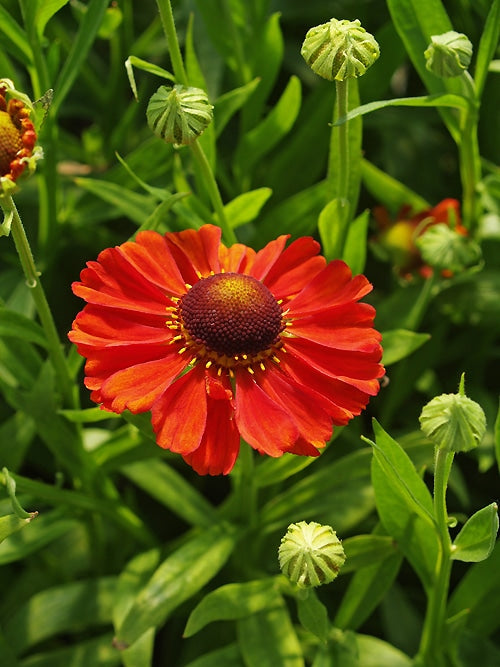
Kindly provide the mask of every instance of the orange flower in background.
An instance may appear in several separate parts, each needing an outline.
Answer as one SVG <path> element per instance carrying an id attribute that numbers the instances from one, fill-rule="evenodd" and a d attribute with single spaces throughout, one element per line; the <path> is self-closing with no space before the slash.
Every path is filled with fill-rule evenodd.
<path id="1" fill-rule="evenodd" d="M 314 457 L 330 438 L 333 425 L 344 425 L 363 410 L 379 388 L 378 378 L 382 377 L 380 335 L 373 327 L 374 307 L 358 301 L 373 288 L 362 274 L 353 278 L 347 265 L 340 260 L 328 264 L 319 254 L 319 244 L 310 237 L 298 239 L 285 248 L 288 236 L 281 236 L 257 252 L 242 244 L 222 245 L 220 228 L 207 224 L 200 229 L 162 235 L 152 231 L 139 232 L 135 240 L 105 250 L 81 272 L 81 281 L 73 284 L 73 292 L 88 303 L 77 316 L 69 336 L 85 359 L 85 383 L 93 400 L 109 411 L 141 413 L 150 410 L 158 445 L 180 454 L 200 474 L 227 474 L 232 468 L 239 452 L 240 436 L 260 453 L 279 458 L 285 452 Z"/>
<path id="2" fill-rule="evenodd" d="M 414 215 L 410 215 L 411 208 L 407 206 L 401 209 L 395 221 L 391 220 L 386 209 L 382 207 L 376 207 L 373 212 L 380 229 L 375 242 L 389 261 L 393 264 L 396 271 L 400 276 L 409 279 L 416 273 L 426 278 L 432 275 L 432 269 L 422 261 L 421 254 L 415 242 L 430 226 L 442 223 L 446 224 L 455 230 L 458 234 L 466 235 L 468 231 L 461 225 L 460 206 L 459 200 L 449 198 L 443 200 L 434 207 L 423 210 Z"/>
<path id="3" fill-rule="evenodd" d="M 7 99 L 8 91 L 13 91 L 12 81 L 0 79 L 0 177 L 2 184 L 2 191 L 9 191 L 31 162 L 33 157 L 37 136 L 34 125 L 30 118 L 31 111 L 22 100 L 14 97 Z"/>

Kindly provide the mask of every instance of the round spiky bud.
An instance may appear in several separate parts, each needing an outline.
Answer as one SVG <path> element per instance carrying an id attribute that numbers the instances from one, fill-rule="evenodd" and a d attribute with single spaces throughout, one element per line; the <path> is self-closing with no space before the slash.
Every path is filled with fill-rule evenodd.
<path id="1" fill-rule="evenodd" d="M 463 375 L 458 394 L 443 394 L 431 400 L 423 409 L 419 419 L 422 431 L 438 448 L 456 452 L 469 450 L 477 446 L 483 438 L 486 428 L 486 420 L 485 415 L 480 405 L 465 395 L 463 385 Z"/>
<path id="2" fill-rule="evenodd" d="M 301 49 L 301 53 L 306 62 L 316 74 L 330 81 L 337 80 L 342 81 L 348 78 L 359 77 L 373 64 L 380 54 L 379 46 L 375 38 L 362 27 L 359 20 L 352 21 L 332 19 L 329 22 L 312 28 L 307 33 Z"/>
<path id="3" fill-rule="evenodd" d="M 213 115 L 213 106 L 209 103 L 207 95 L 202 89 L 180 85 L 176 85 L 172 87 L 161 86 L 150 99 L 147 110 L 148 125 L 156 135 L 168 142 L 177 145 L 189 145 L 197 139 L 211 122 Z"/>
<path id="4" fill-rule="evenodd" d="M 290 525 L 286 534 L 282 538 L 278 553 L 280 567 L 284 575 L 300 587 L 305 588 L 318 586 L 333 581 L 336 577 L 345 560 L 345 554 L 341 542 L 337 537 L 335 532 L 329 525 L 321 525 L 315 522 L 301 522 Z"/>
<path id="5" fill-rule="evenodd" d="M 471 60 L 473 47 L 466 35 L 453 31 L 449 31 L 439 35 L 431 35 L 431 43 L 424 53 L 427 69 L 440 78 L 449 78 L 459 76 L 462 72 L 468 68 Z"/>
<path id="6" fill-rule="evenodd" d="M 481 248 L 473 239 L 452 229 L 447 225 L 442 223 L 433 225 L 426 229 L 423 234 L 416 239 L 416 244 L 420 251 L 424 262 L 430 266 L 443 270 L 448 270 L 454 273 L 462 271 L 466 268 L 478 264 L 481 259 Z"/>

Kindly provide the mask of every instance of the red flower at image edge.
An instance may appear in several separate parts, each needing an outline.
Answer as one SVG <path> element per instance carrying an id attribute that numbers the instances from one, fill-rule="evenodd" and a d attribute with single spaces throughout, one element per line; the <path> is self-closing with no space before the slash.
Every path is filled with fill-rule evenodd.
<path id="1" fill-rule="evenodd" d="M 347 265 L 340 260 L 328 264 L 319 254 L 319 244 L 310 237 L 298 239 L 285 248 L 288 236 L 281 236 L 257 252 L 240 243 L 228 248 L 221 243 L 221 230 L 207 224 L 200 229 L 162 235 L 152 231 L 139 232 L 135 240 L 105 250 L 81 272 L 81 282 L 73 283 L 73 292 L 88 303 L 76 317 L 69 337 L 86 359 L 85 382 L 93 400 L 109 411 L 139 413 L 151 410 L 153 427 L 158 445 L 180 454 L 200 474 L 228 474 L 239 453 L 240 436 L 260 453 L 279 458 L 285 452 L 314 457 L 330 438 L 333 425 L 344 425 L 366 407 L 370 396 L 377 394 L 382 374 L 380 335 L 373 327 L 374 307 L 357 301 L 373 289 L 364 275 L 353 277 Z"/>
<path id="2" fill-rule="evenodd" d="M 411 215 L 411 206 L 405 206 L 401 208 L 396 220 L 391 220 L 387 211 L 383 206 L 376 207 L 373 212 L 380 231 L 375 241 L 385 252 L 399 275 L 407 279 L 411 278 L 413 273 L 417 273 L 425 278 L 429 278 L 433 271 L 431 267 L 425 264 L 415 241 L 421 235 L 431 226 L 442 223 L 447 225 L 462 235 L 467 235 L 467 229 L 461 224 L 460 205 L 457 199 L 448 198 L 441 201 L 435 206 Z"/>

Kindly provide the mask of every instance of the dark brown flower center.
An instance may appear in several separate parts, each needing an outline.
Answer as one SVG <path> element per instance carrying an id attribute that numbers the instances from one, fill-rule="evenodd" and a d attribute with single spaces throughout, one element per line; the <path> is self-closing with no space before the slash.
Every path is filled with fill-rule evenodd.
<path id="1" fill-rule="evenodd" d="M 180 316 L 185 329 L 195 342 L 220 355 L 231 357 L 238 355 L 254 355 L 265 350 L 277 342 L 280 333 L 284 327 L 281 306 L 266 286 L 251 276 L 234 273 L 225 273 L 210 276 L 199 281 L 182 298 L 180 304 Z"/>

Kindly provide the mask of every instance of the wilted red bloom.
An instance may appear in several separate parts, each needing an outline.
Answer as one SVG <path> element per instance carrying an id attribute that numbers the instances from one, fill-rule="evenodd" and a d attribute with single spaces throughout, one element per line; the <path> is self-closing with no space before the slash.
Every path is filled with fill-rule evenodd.
<path id="1" fill-rule="evenodd" d="M 33 123 L 30 119 L 30 111 L 20 99 L 12 98 L 7 101 L 7 93 L 8 87 L 6 83 L 0 81 L 0 178 L 15 182 L 21 176 L 33 154 L 33 150 L 36 144 L 37 136 Z"/>
<path id="2" fill-rule="evenodd" d="M 386 209 L 382 207 L 376 207 L 373 212 L 380 229 L 376 241 L 393 265 L 398 274 L 409 279 L 413 273 L 417 273 L 427 278 L 432 274 L 432 269 L 424 263 L 415 241 L 430 226 L 441 223 L 447 224 L 457 232 L 466 235 L 466 229 L 461 225 L 460 208 L 460 203 L 455 199 L 448 198 L 443 200 L 434 207 L 424 210 L 412 215 L 410 206 L 406 206 L 401 209 L 395 221 L 391 220 Z"/>
<path id="3" fill-rule="evenodd" d="M 360 412 L 379 388 L 378 378 L 382 376 L 380 334 L 373 329 L 374 307 L 357 301 L 373 289 L 364 275 L 353 277 L 347 265 L 340 260 L 328 264 L 319 254 L 319 244 L 311 238 L 300 238 L 285 248 L 288 236 L 281 236 L 258 252 L 239 243 L 228 248 L 222 244 L 220 228 L 207 224 L 200 229 L 162 235 L 152 231 L 139 232 L 135 240 L 104 251 L 81 272 L 81 281 L 73 284 L 74 293 L 89 302 L 76 318 L 69 336 L 87 360 L 85 385 L 92 391 L 91 398 L 106 409 L 119 413 L 127 409 L 136 414 L 150 410 L 158 445 L 180 454 L 199 474 L 227 474 L 237 458 L 241 437 L 260 453 L 278 457 L 287 452 L 315 457 L 331 436 L 333 425 L 343 425 Z"/>

